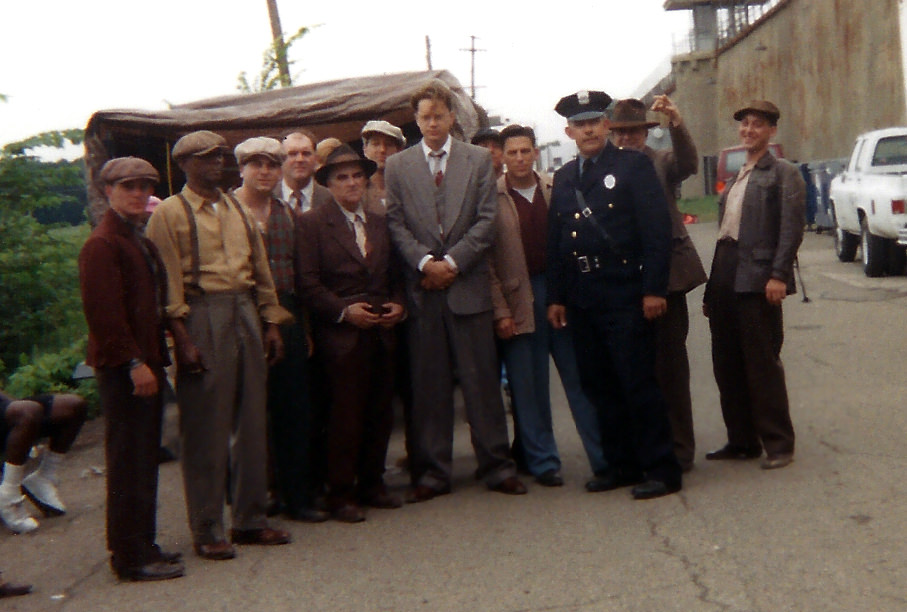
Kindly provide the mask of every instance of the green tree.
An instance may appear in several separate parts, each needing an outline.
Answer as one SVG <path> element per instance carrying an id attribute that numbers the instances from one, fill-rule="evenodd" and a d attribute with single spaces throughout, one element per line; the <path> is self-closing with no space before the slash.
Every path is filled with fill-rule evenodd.
<path id="1" fill-rule="evenodd" d="M 250 82 L 245 70 L 238 75 L 237 89 L 244 93 L 252 93 L 272 90 L 282 86 L 292 86 L 292 79 L 286 84 L 282 84 L 279 66 L 279 57 L 289 57 L 290 47 L 317 26 L 303 26 L 297 32 L 283 40 L 275 39 L 263 54 L 262 67 L 254 81 Z M 287 65 L 293 65 L 297 61 L 291 60 Z"/>

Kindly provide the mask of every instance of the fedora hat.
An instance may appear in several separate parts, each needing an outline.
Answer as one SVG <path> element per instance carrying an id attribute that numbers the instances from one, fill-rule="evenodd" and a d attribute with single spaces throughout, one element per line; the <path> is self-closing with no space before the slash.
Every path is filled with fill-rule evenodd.
<path id="1" fill-rule="evenodd" d="M 315 173 L 315 178 L 318 183 L 322 185 L 326 185 L 331 172 L 335 168 L 341 165 L 352 163 L 358 164 L 362 169 L 368 178 L 377 170 L 377 164 L 373 161 L 362 157 L 356 153 L 354 149 L 346 144 L 341 144 L 328 155 L 323 166 L 318 169 Z"/>
<path id="2" fill-rule="evenodd" d="M 661 122 L 648 120 L 646 107 L 640 100 L 633 98 L 629 98 L 618 101 L 615 105 L 610 123 L 611 129 L 645 127 L 646 129 L 658 126 Z"/>

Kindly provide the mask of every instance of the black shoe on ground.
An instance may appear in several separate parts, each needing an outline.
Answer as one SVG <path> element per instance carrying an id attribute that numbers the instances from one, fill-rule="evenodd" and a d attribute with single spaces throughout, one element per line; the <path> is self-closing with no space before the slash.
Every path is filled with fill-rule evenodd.
<path id="1" fill-rule="evenodd" d="M 138 567 L 125 569 L 117 571 L 117 575 L 121 580 L 134 581 L 154 581 L 167 580 L 182 577 L 184 574 L 184 566 L 180 563 L 170 563 L 163 561 L 157 561 Z"/>
<path id="2" fill-rule="evenodd" d="M 634 499 L 639 500 L 651 499 L 664 496 L 675 493 L 681 490 L 681 484 L 668 484 L 662 481 L 654 480 L 648 480 L 636 486 L 632 490 L 632 495 Z"/>
<path id="3" fill-rule="evenodd" d="M 758 447 L 749 447 L 733 445 L 729 443 L 721 448 L 713 451 L 707 452 L 705 456 L 706 460 L 746 460 L 758 458 L 762 455 L 762 449 Z"/>
<path id="4" fill-rule="evenodd" d="M 304 508 L 288 511 L 286 514 L 287 518 L 294 521 L 312 523 L 319 523 L 327 521 L 330 517 L 330 513 L 313 507 Z"/>
<path id="5" fill-rule="evenodd" d="M 535 477 L 535 481 L 542 486 L 551 487 L 559 487 L 564 485 L 564 481 L 557 469 L 550 469 L 536 476 Z"/>
<path id="6" fill-rule="evenodd" d="M 623 470 L 609 469 L 603 472 L 595 474 L 593 478 L 586 482 L 585 487 L 588 493 L 595 493 L 608 491 L 623 487 L 635 485 L 643 482 L 643 478 L 640 472 L 628 472 Z"/>

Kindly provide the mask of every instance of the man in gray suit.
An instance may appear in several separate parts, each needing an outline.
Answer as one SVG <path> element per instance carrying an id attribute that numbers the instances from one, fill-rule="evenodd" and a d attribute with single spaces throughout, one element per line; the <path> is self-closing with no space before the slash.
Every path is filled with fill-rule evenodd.
<path id="1" fill-rule="evenodd" d="M 385 174 L 388 225 L 394 242 L 405 261 L 414 403 L 413 411 L 414 455 L 411 459 L 412 489 L 406 501 L 421 502 L 450 491 L 454 417 L 453 394 L 453 368 L 457 367 L 478 466 L 477 473 L 492 490 L 508 494 L 525 494 L 526 488 L 515 476 L 515 466 L 509 455 L 506 419 L 499 388 L 498 368 L 493 335 L 493 315 L 487 255 L 493 238 L 497 206 L 495 177 L 490 155 L 486 150 L 454 140 L 449 133 L 456 120 L 452 94 L 444 83 L 434 79 L 410 98 L 423 139 L 421 143 L 387 159 Z"/>

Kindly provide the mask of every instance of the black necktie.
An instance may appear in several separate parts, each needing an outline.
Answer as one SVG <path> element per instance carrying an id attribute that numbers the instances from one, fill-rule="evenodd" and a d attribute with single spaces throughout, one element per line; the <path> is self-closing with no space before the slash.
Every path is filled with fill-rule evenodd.
<path id="1" fill-rule="evenodd" d="M 589 174 L 592 169 L 594 164 L 594 160 L 592 158 L 588 158 L 584 160 L 582 168 L 582 180 L 586 180 Z"/>

